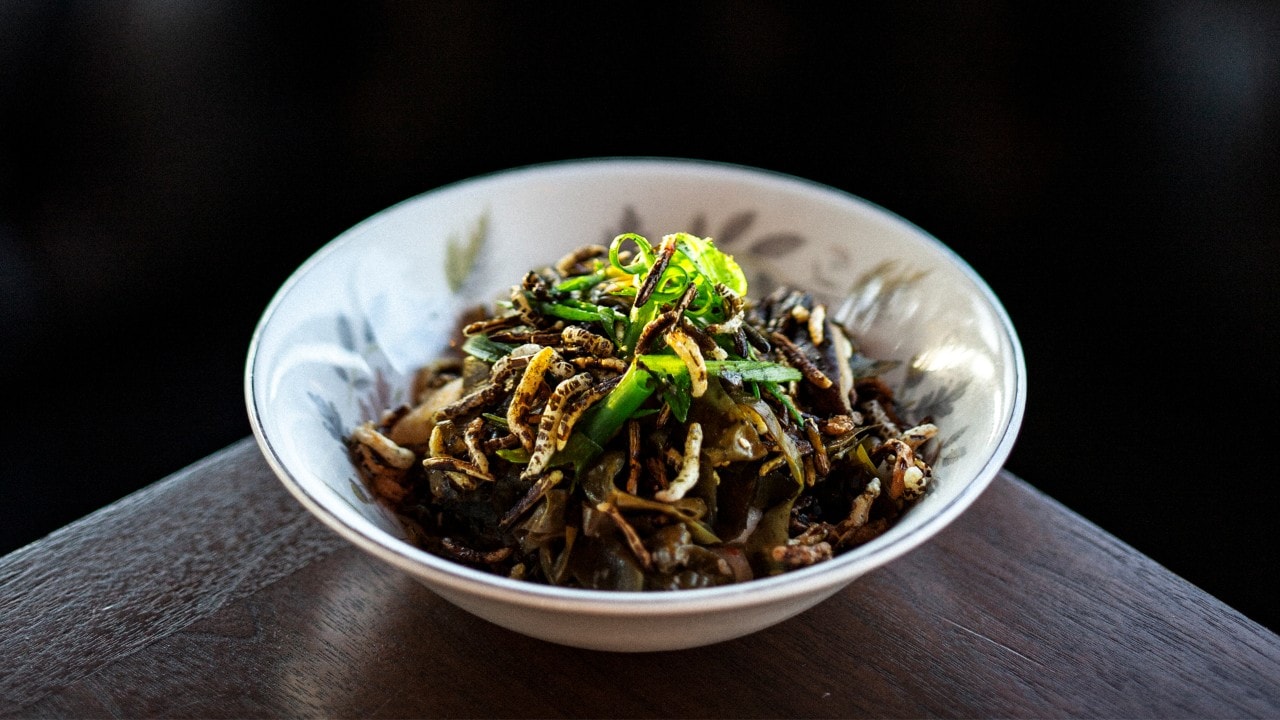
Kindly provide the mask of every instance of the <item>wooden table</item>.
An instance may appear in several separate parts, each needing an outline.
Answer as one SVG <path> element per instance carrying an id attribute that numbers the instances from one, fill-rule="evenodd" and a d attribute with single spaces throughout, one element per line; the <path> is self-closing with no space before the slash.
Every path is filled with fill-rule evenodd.
<path id="1" fill-rule="evenodd" d="M 1280 717 L 1280 638 L 1005 472 L 967 513 L 932 541 L 796 618 L 746 638 L 698 649 L 670 653 L 610 654 L 548 644 L 490 625 L 437 598 L 410 578 L 379 564 L 309 516 L 275 478 L 249 438 L 0 560 L 0 717 L 850 717 Z"/>

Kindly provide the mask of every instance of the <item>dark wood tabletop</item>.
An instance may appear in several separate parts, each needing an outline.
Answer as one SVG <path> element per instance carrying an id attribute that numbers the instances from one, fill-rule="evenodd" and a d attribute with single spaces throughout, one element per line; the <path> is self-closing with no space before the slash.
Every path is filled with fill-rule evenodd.
<path id="1" fill-rule="evenodd" d="M 1280 717 L 1280 638 L 1005 471 L 974 506 L 932 541 L 862 578 L 824 603 L 779 625 L 737 640 L 680 652 L 613 654 L 556 646 L 499 628 L 450 605 L 407 576 L 365 555 L 313 518 L 284 490 L 248 438 L 0 560 L 0 715 L 7 717 L 875 717 L 1194 718 Z"/>

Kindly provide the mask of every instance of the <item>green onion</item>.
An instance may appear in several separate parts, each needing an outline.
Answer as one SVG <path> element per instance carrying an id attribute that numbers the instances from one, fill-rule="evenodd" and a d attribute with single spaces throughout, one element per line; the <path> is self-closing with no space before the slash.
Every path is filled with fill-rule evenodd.
<path id="1" fill-rule="evenodd" d="M 651 411 L 642 407 L 656 392 L 678 421 L 686 422 L 691 405 L 689 369 L 679 356 L 659 352 L 632 357 L 638 339 L 645 326 L 693 287 L 696 293 L 684 316 L 702 328 L 728 319 L 729 310 L 718 286 L 745 297 L 747 285 L 744 273 L 732 257 L 718 250 L 712 242 L 683 232 L 664 238 L 663 252 L 672 252 L 660 277 L 650 279 L 655 289 L 643 305 L 633 304 L 628 316 L 613 307 L 597 305 L 567 294 L 588 292 L 607 279 L 605 269 L 557 283 L 557 298 L 537 304 L 543 314 L 571 321 L 599 324 L 618 348 L 617 356 L 631 361 L 617 386 L 582 417 L 565 447 L 554 456 L 552 465 L 575 465 L 579 470 L 596 457 L 629 419 Z M 802 379 L 802 374 L 795 368 L 773 362 L 738 358 L 704 361 L 708 375 L 747 385 L 758 399 L 761 385 L 778 400 L 798 423 L 804 419 L 779 384 Z M 645 237 L 632 233 L 618 235 L 609 246 L 609 265 L 631 279 L 629 284 L 619 283 L 618 294 L 634 294 L 659 260 L 659 251 Z M 633 262 L 623 264 L 621 250 L 629 242 L 638 249 Z"/>
<path id="2" fill-rule="evenodd" d="M 542 314 L 577 322 L 597 322 L 601 320 L 600 313 L 582 309 L 560 302 L 544 302 L 539 304 L 539 309 Z"/>
<path id="3" fill-rule="evenodd" d="M 706 360 L 705 365 L 709 375 L 731 379 L 740 379 L 744 381 L 777 383 L 798 380 L 803 377 L 799 370 L 789 366 L 767 361 L 749 360 Z M 653 371 L 671 375 L 688 372 L 683 360 L 674 355 L 641 355 L 636 360 Z"/>
<path id="4" fill-rule="evenodd" d="M 788 413 L 798 425 L 804 426 L 804 419 L 800 412 L 796 407 L 791 399 L 780 387 L 777 382 L 762 382 L 761 384 L 785 407 Z"/>
<path id="5" fill-rule="evenodd" d="M 477 334 L 467 338 L 462 347 L 463 351 L 479 359 L 491 364 L 496 362 L 510 353 L 516 346 L 494 341 L 484 334 Z"/>
<path id="6" fill-rule="evenodd" d="M 598 271 L 590 274 L 571 277 L 556 283 L 552 288 L 557 291 L 567 293 L 577 292 L 590 289 L 604 280 L 608 276 L 602 271 Z"/>

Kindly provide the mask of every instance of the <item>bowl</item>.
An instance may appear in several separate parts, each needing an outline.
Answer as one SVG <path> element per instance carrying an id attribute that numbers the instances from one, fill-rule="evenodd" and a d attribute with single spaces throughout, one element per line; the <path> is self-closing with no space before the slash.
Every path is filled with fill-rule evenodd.
<path id="1" fill-rule="evenodd" d="M 1013 447 L 1023 415 L 1027 388 L 1023 353 L 1010 319 L 989 286 L 954 251 L 906 219 L 845 191 L 794 176 L 734 164 L 675 158 L 586 158 L 514 168 L 439 187 L 381 211 L 327 243 L 290 276 L 266 307 L 249 346 L 244 384 L 252 432 L 270 466 L 301 505 L 355 546 L 420 581 L 445 600 L 499 626 L 550 642 L 595 650 L 634 652 L 689 648 L 741 637 L 795 616 L 930 539 L 969 507 L 995 477 Z M 370 497 L 342 442 L 356 425 L 406 400 L 414 371 L 444 353 L 466 309 L 488 305 L 532 268 L 546 266 L 576 247 L 634 231 L 651 238 L 682 230 L 709 237 L 741 263 L 754 298 L 783 283 L 810 290 L 848 326 L 867 355 L 902 362 L 888 380 L 918 416 L 930 415 L 940 428 L 931 490 L 887 532 L 861 547 L 805 568 L 727 586 L 673 591 L 624 592 L 547 586 L 476 571 L 413 547 L 393 514 Z"/>

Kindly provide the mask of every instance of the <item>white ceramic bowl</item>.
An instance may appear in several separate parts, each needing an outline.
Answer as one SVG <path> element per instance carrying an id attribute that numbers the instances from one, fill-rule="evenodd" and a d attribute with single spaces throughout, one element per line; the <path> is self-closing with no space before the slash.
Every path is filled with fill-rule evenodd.
<path id="1" fill-rule="evenodd" d="M 699 646 L 745 635 L 792 617 L 824 600 L 862 575 L 918 547 L 964 511 L 992 481 L 1013 447 L 1027 395 L 1024 360 L 1014 327 L 992 291 L 963 260 L 937 240 L 902 218 L 843 191 L 792 176 L 727 164 L 665 158 L 602 158 L 523 167 L 455 183 L 406 200 L 360 223 L 323 247 L 289 278 L 266 309 L 249 347 L 245 384 L 247 408 L 255 437 L 271 466 L 291 493 L 323 522 L 369 554 L 411 575 L 448 601 L 498 625 L 555 643 L 612 651 L 653 651 Z M 712 237 L 745 268 L 754 298 L 781 282 L 810 290 L 838 312 L 870 356 L 903 361 L 904 371 L 890 378 L 901 402 L 936 417 L 942 443 L 931 492 L 890 531 L 864 546 L 808 568 L 732 586 L 669 592 L 616 592 L 558 588 L 503 578 L 460 566 L 407 545 L 394 517 L 367 496 L 340 440 L 357 424 L 406 399 L 411 373 L 443 352 L 463 309 L 491 302 L 532 268 L 548 265 L 582 243 L 603 243 L 624 230 L 654 238 L 682 230 Z"/>

